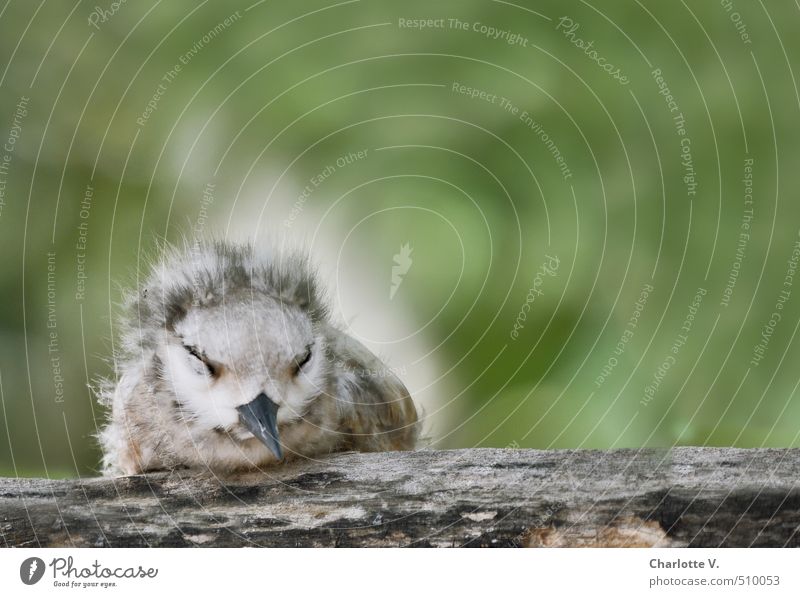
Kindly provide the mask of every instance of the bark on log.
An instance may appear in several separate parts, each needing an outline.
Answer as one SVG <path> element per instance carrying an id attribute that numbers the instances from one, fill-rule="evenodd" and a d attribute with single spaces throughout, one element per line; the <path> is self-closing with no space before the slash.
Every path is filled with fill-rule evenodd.
<path id="1" fill-rule="evenodd" d="M 91 478 L 74 480 L 0 479 L 0 544 L 7 546 L 584 546 L 799 546 L 800 542 L 800 450 L 681 448 L 672 450 L 557 451 L 481 449 L 333 455 L 322 460 L 289 464 L 259 473 L 220 478 L 187 470 L 119 478 Z"/>

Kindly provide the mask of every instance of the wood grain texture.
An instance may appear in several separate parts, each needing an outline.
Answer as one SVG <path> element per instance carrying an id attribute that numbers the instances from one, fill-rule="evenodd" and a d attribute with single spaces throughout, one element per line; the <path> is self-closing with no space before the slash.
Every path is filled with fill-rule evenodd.
<path id="1" fill-rule="evenodd" d="M 289 464 L 257 473 L 221 478 L 186 470 L 129 477 L 70 480 L 0 479 L 0 546 L 586 546 L 800 546 L 800 450 L 681 448 L 668 451 L 552 451 L 481 449 L 333 455 L 323 460 Z"/>

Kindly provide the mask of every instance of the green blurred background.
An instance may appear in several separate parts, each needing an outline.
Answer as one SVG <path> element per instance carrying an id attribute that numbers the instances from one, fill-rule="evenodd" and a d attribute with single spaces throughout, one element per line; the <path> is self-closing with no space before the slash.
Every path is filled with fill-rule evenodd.
<path id="1" fill-rule="evenodd" d="M 800 10 L 794 2 L 541 2 L 524 5 L 498 1 L 200 2 L 59 2 L 7 0 L 0 5 L 0 241 L 0 419 L 0 475 L 94 475 L 100 457 L 92 435 L 104 417 L 87 384 L 110 373 L 118 300 L 161 241 L 208 235 L 299 243 L 316 254 L 331 290 L 335 316 L 390 362 L 425 407 L 430 447 L 508 446 L 597 448 L 682 445 L 796 446 L 800 429 L 797 331 L 800 289 L 793 286 L 800 213 L 800 101 L 796 80 Z M 406 270 L 392 290 L 392 267 Z"/>

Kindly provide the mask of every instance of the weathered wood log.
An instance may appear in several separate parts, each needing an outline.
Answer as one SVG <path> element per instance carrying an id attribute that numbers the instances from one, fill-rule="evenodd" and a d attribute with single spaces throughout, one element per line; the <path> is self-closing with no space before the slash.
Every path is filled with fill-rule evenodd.
<path id="1" fill-rule="evenodd" d="M 0 543 L 9 546 L 620 546 L 798 546 L 800 542 L 800 450 L 683 448 L 671 450 L 559 451 L 481 449 L 333 455 L 323 460 L 287 464 L 267 471 L 222 478 L 185 470 L 129 477 L 66 480 L 0 479 Z"/>

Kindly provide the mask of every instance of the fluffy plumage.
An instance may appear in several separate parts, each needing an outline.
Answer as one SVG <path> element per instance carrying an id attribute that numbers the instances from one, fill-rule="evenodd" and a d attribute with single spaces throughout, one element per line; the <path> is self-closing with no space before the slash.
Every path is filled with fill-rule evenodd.
<path id="1" fill-rule="evenodd" d="M 259 467 L 285 459 L 314 456 L 341 450 L 377 451 L 413 449 L 418 435 L 417 411 L 404 385 L 373 353 L 333 325 L 307 258 L 291 251 L 258 255 L 253 247 L 216 242 L 176 249 L 168 247 L 139 290 L 127 299 L 121 325 L 121 351 L 115 357 L 116 378 L 102 383 L 98 392 L 102 402 L 111 408 L 107 425 L 100 434 L 106 474 L 130 474 L 175 467 L 207 467 L 220 472 Z M 275 421 L 280 448 L 270 450 L 262 432 L 240 415 L 258 397 L 276 409 Z"/>

